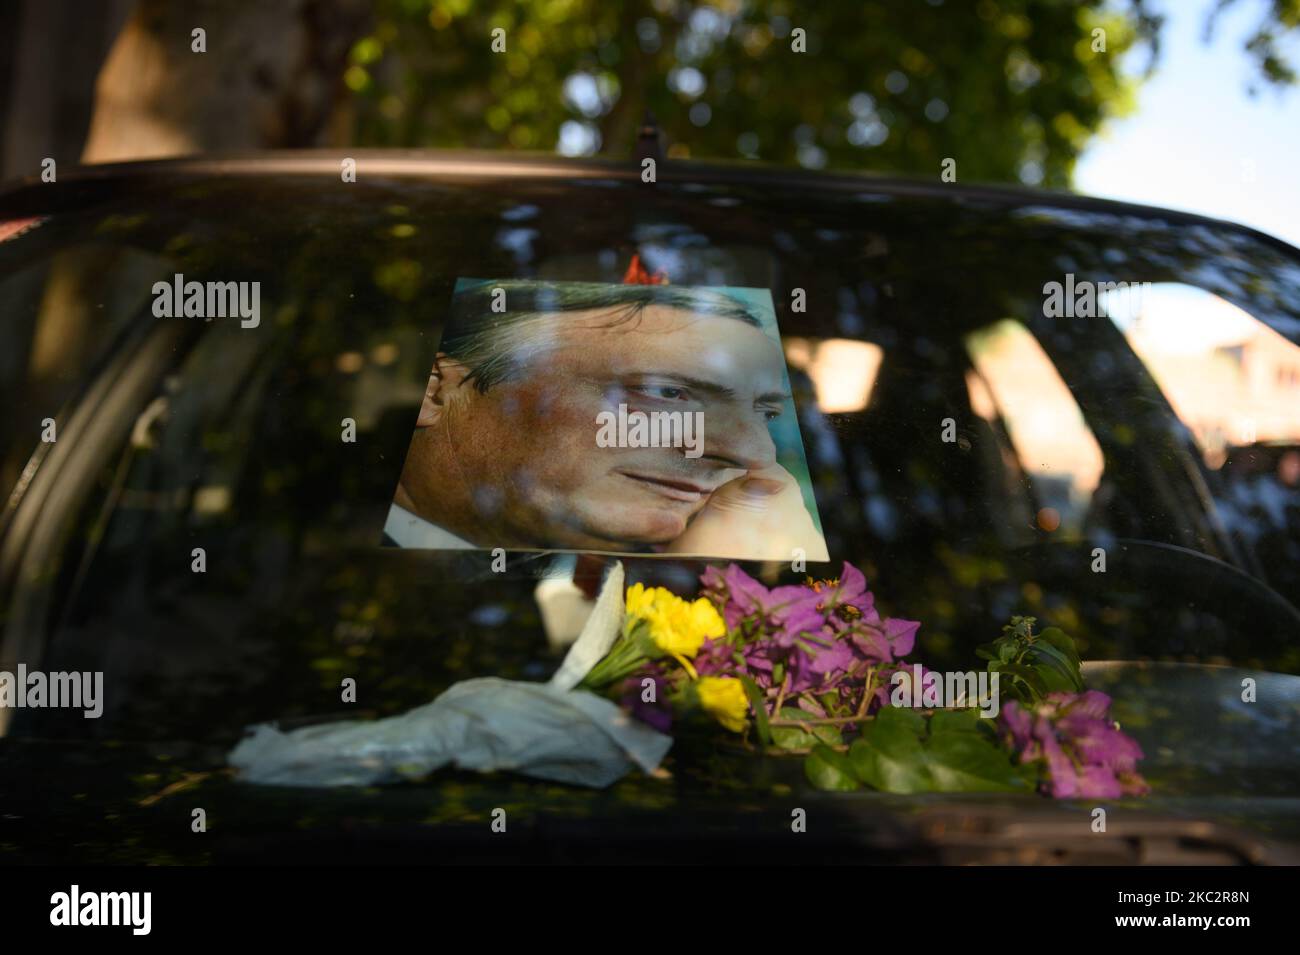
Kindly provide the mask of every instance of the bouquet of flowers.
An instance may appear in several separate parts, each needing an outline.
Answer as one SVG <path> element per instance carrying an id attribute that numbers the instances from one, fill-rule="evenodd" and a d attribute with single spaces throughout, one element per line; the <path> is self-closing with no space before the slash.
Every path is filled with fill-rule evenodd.
<path id="1" fill-rule="evenodd" d="M 634 768 L 653 773 L 675 741 L 667 733 L 681 721 L 702 717 L 747 747 L 802 758 L 808 780 L 823 789 L 850 790 L 866 786 L 887 792 L 1039 791 L 1061 798 L 1135 796 L 1148 788 L 1136 768 L 1142 751 L 1108 716 L 1110 698 L 1085 688 L 1073 640 L 1057 629 L 1035 633 L 1033 618 L 1014 618 L 998 639 L 979 649 L 988 681 L 1011 697 L 995 719 L 981 719 L 980 695 L 939 700 L 936 673 L 905 659 L 914 649 L 919 622 L 881 616 L 861 572 L 846 563 L 839 579 L 769 589 L 734 566 L 705 572 L 700 596 L 686 600 L 662 588 L 634 584 L 624 592 L 623 565 L 615 563 L 582 631 L 550 681 L 535 683 L 484 677 L 458 682 L 427 704 L 385 719 L 344 721 L 284 731 L 274 724 L 257 725 L 228 758 L 246 783 L 321 787 L 375 784 L 422 778 L 446 765 L 482 772 L 506 770 L 577 785 L 605 787 Z"/>
<path id="2" fill-rule="evenodd" d="M 685 600 L 662 588 L 629 587 L 621 630 L 606 656 L 589 671 L 577 688 L 613 699 L 638 720 L 666 734 L 676 721 L 702 714 L 758 750 L 803 757 L 808 780 L 824 789 L 850 790 L 865 786 L 897 793 L 936 791 L 1040 791 L 1060 798 L 1133 796 L 1148 790 L 1136 768 L 1142 750 L 1108 718 L 1109 697 L 1085 689 L 1073 640 L 1054 627 L 1035 634 L 1033 618 L 1013 618 L 999 639 L 979 649 L 994 684 L 1011 697 L 994 719 L 981 719 L 973 698 L 929 706 L 935 675 L 920 664 L 904 660 L 914 649 L 920 622 L 881 616 L 861 571 L 846 563 L 839 579 L 769 589 L 734 565 L 706 570 L 698 598 Z M 920 707 L 912 686 L 918 681 L 926 686 Z"/>

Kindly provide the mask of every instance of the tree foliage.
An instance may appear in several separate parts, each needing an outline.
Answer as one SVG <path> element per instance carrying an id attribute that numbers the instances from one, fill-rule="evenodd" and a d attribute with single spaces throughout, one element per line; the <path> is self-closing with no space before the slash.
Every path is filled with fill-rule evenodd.
<path id="1" fill-rule="evenodd" d="M 1275 86 L 1282 86 L 1297 83 L 1297 72 L 1284 51 L 1284 37 L 1300 30 L 1300 0 L 1269 0 L 1265 12 L 1245 42 L 1245 50 L 1254 63 L 1258 74 L 1264 81 Z M 1205 26 L 1206 40 L 1212 37 L 1219 17 L 1227 8 L 1238 5 L 1238 0 L 1216 0 Z M 1251 89 L 1252 94 L 1258 90 L 1253 83 Z"/>
<path id="2" fill-rule="evenodd" d="M 1139 73 L 1122 61 L 1136 46 L 1148 49 L 1148 67 L 1155 63 L 1163 19 L 1150 0 L 889 0 L 807 3 L 784 0 L 624 0 L 527 0 L 482 4 L 464 0 L 379 0 L 373 30 L 354 46 L 345 80 L 356 95 L 356 141 L 364 145 L 552 149 L 571 154 L 629 155 L 646 109 L 653 111 L 675 156 L 765 160 L 809 166 L 937 175 L 943 158 L 956 159 L 960 178 L 1067 186 L 1075 159 L 1104 121 L 1130 110 Z M 1278 50 L 1279 38 L 1297 24 L 1300 0 L 1275 0 L 1246 48 L 1265 79 L 1284 84 L 1294 77 Z M 1209 0 L 1208 30 L 1215 12 L 1235 0 Z M 493 30 L 502 30 L 505 50 L 493 53 Z"/>
<path id="3" fill-rule="evenodd" d="M 466 0 L 382 0 L 372 33 L 355 44 L 345 81 L 357 95 L 358 141 L 370 145 L 560 148 L 562 152 L 628 155 L 645 109 L 654 111 L 675 156 L 766 159 L 804 165 L 937 174 L 943 157 L 956 158 L 962 179 L 1009 180 L 1066 185 L 1074 159 L 1101 122 L 1129 107 L 1132 87 L 1119 62 L 1153 22 L 1111 11 L 1102 0 L 1068 4 L 1046 0 L 1003 0 L 798 4 L 783 0 L 739 0 L 710 4 L 678 0 L 629 0 L 621 5 L 591 0 L 536 0 L 481 7 Z M 504 52 L 491 51 L 495 29 L 504 30 Z"/>

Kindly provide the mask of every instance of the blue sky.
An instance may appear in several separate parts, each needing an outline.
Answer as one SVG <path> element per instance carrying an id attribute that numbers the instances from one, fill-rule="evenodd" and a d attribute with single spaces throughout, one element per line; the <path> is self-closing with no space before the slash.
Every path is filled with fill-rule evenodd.
<path id="1" fill-rule="evenodd" d="M 1247 0 L 1224 12 L 1211 43 L 1202 42 L 1203 24 L 1213 0 L 1169 0 L 1165 5 L 1164 49 L 1156 74 L 1139 89 L 1137 110 L 1108 126 L 1087 149 L 1076 168 L 1074 188 L 1080 193 L 1196 212 L 1249 225 L 1300 246 L 1300 86 L 1280 94 L 1263 83 L 1253 100 L 1246 91 L 1254 68 L 1243 49 L 1244 40 L 1263 13 L 1264 0 Z M 1139 69 L 1146 52 L 1142 50 L 1128 66 Z M 1298 44 L 1291 43 L 1292 62 L 1297 62 Z"/>

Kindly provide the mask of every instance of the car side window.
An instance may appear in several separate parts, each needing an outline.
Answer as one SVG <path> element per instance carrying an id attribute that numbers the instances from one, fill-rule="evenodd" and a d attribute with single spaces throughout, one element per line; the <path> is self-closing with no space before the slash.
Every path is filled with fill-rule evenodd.
<path id="1" fill-rule="evenodd" d="M 1104 467 L 1102 451 L 1071 392 L 1053 362 L 1024 325 L 1006 319 L 967 336 L 966 344 L 973 366 L 967 377 L 972 409 L 993 431 L 1002 433 L 1027 484 L 1027 515 L 1015 517 L 1042 531 L 1072 536 L 1084 531 L 1088 513 Z"/>
<path id="2" fill-rule="evenodd" d="M 1210 475 L 1218 519 L 1253 556 L 1261 573 L 1292 593 L 1300 583 L 1300 574 L 1295 569 L 1300 556 L 1300 347 L 1243 309 L 1206 290 L 1179 283 L 1157 283 L 1128 309 L 1110 309 L 1110 316 L 1190 434 Z"/>

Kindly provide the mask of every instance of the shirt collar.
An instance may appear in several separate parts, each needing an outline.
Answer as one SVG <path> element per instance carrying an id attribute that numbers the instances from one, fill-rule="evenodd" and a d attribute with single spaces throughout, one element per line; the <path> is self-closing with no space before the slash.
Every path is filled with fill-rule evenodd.
<path id="1" fill-rule="evenodd" d="M 449 550 L 456 549 L 475 549 L 475 545 L 461 539 L 442 528 L 394 503 L 390 508 L 384 531 L 400 548 Z"/>

